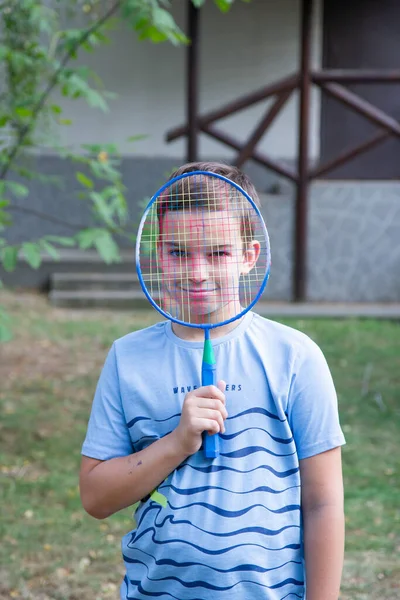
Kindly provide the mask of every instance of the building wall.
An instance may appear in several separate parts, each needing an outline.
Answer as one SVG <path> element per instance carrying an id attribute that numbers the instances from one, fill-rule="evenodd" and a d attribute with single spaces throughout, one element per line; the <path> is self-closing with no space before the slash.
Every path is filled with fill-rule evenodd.
<path id="1" fill-rule="evenodd" d="M 137 41 L 135 33 L 123 27 L 112 35 L 112 44 L 84 57 L 84 61 L 92 66 L 104 81 L 105 88 L 118 94 L 118 98 L 110 102 L 110 112 L 106 114 L 89 108 L 81 101 L 61 101 L 67 116 L 73 119 L 73 125 L 62 129 L 60 138 L 69 144 L 110 141 L 118 142 L 124 154 L 151 157 L 173 157 L 180 161 L 184 158 L 185 145 L 182 139 L 166 145 L 164 138 L 167 129 L 185 122 L 185 70 L 186 48 L 164 44 L 158 45 Z M 298 67 L 300 0 L 253 0 L 249 4 L 237 0 L 228 14 L 221 14 L 212 1 L 207 1 L 201 11 L 200 72 L 200 113 L 211 110 L 294 72 Z M 262 143 L 259 148 L 275 157 L 292 159 L 296 156 L 297 99 L 293 96 Z M 240 140 L 246 139 L 265 111 L 267 104 L 263 102 L 218 124 Z M 230 150 L 202 135 L 200 143 L 200 152 L 203 157 L 215 156 L 229 159 L 232 155 Z M 319 151 L 319 97 L 317 91 L 313 97 L 313 114 L 311 126 L 311 153 L 315 158 Z M 321 65 L 321 0 L 318 0 L 314 23 L 313 61 L 315 66 Z M 173 7 L 174 16 L 184 30 L 186 26 L 186 0 L 174 0 Z M 146 133 L 147 139 L 135 144 L 126 143 L 127 136 Z"/>

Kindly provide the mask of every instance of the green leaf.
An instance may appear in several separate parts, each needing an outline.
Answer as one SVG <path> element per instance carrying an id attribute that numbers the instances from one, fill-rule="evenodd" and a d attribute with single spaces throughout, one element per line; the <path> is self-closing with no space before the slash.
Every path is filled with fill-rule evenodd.
<path id="1" fill-rule="evenodd" d="M 233 3 L 233 0 L 214 0 L 216 5 L 217 5 L 220 10 L 225 13 L 229 11 Z"/>
<path id="2" fill-rule="evenodd" d="M 119 96 L 118 94 L 107 90 L 103 90 L 102 93 L 104 98 L 106 98 L 109 100 L 113 100 L 118 98 Z"/>
<path id="3" fill-rule="evenodd" d="M 93 189 L 94 185 L 93 181 L 83 173 L 81 172 L 77 172 L 76 174 L 76 178 L 80 184 L 81 183 L 84 187 L 88 188 Z"/>
<path id="4" fill-rule="evenodd" d="M 118 246 L 114 240 L 110 232 L 103 230 L 103 235 L 99 236 L 95 241 L 95 246 L 100 255 L 107 264 L 115 262 L 119 262 L 121 260 Z"/>
<path id="5" fill-rule="evenodd" d="M 15 109 L 15 112 L 18 116 L 23 117 L 31 117 L 32 115 L 32 110 L 24 107 L 19 107 Z"/>
<path id="6" fill-rule="evenodd" d="M 161 2 L 131 0 L 127 0 L 122 8 L 124 17 L 130 21 L 134 29 L 138 32 L 138 36 L 140 40 L 148 39 L 155 43 L 162 42 L 168 40 L 175 45 L 188 42 L 188 39 L 178 26 L 169 12 L 160 6 Z"/>
<path id="7" fill-rule="evenodd" d="M 2 61 L 8 57 L 10 53 L 10 49 L 8 45 L 7 46 L 2 44 L 0 44 L 0 61 Z"/>
<path id="8" fill-rule="evenodd" d="M 0 306 L 0 343 L 4 343 L 10 341 L 12 338 L 12 334 L 10 324 L 11 326 L 11 320 L 8 314 L 7 314 L 2 306 Z M 0 287 L 2 287 L 2 284 L 0 280 Z"/>
<path id="9" fill-rule="evenodd" d="M 128 208 L 126 199 L 122 191 L 114 189 L 114 192 L 111 204 L 113 211 L 116 215 L 121 223 L 126 223 L 128 216 Z"/>
<path id="10" fill-rule="evenodd" d="M 1 260 L 4 268 L 6 272 L 11 272 L 15 269 L 17 262 L 19 247 L 17 246 L 7 246 L 1 250 Z"/>
<path id="11" fill-rule="evenodd" d="M 103 150 L 104 150 L 109 154 L 117 154 L 118 152 L 118 148 L 116 144 L 112 143 L 107 143 L 103 144 Z"/>
<path id="12" fill-rule="evenodd" d="M 94 246 L 95 240 L 101 233 L 102 229 L 92 228 L 88 228 L 90 229 L 85 229 L 79 232 L 76 236 L 78 243 L 80 248 L 84 250 Z"/>
<path id="13" fill-rule="evenodd" d="M 151 494 L 151 500 L 161 505 L 161 506 L 165 508 L 168 506 L 168 502 L 166 496 L 165 496 L 156 490 L 154 490 Z"/>
<path id="14" fill-rule="evenodd" d="M 168 40 L 168 36 L 164 33 L 159 31 L 154 25 L 147 25 L 141 28 L 138 36 L 140 41 L 149 39 L 152 43 L 160 43 L 164 42 Z"/>
<path id="15" fill-rule="evenodd" d="M 72 125 L 73 121 L 71 119 L 61 118 L 57 121 L 60 125 L 64 125 L 67 126 Z"/>
<path id="16" fill-rule="evenodd" d="M 101 94 L 95 90 L 89 88 L 86 92 L 85 97 L 88 104 L 93 108 L 99 108 L 104 112 L 108 112 L 108 106 L 105 100 Z"/>
<path id="17" fill-rule="evenodd" d="M 205 0 L 192 0 L 192 4 L 197 8 L 199 8 L 204 5 Z"/>
<path id="18" fill-rule="evenodd" d="M 96 90 L 90 87 L 87 81 L 90 75 L 95 76 L 87 67 L 81 67 L 75 70 L 70 69 L 65 71 L 61 84 L 61 93 L 65 96 L 74 99 L 81 98 L 85 98 L 89 105 L 96 108 L 99 108 L 105 112 L 108 111 L 108 106 L 103 96 Z"/>
<path id="19" fill-rule="evenodd" d="M 42 259 L 40 250 L 40 246 L 38 243 L 26 242 L 22 244 L 22 251 L 28 263 L 32 268 L 36 269 L 41 265 Z"/>
<path id="20" fill-rule="evenodd" d="M 0 229 L 4 229 L 4 227 L 12 225 L 12 221 L 13 222 L 10 214 L 5 211 L 0 209 Z"/>
<path id="21" fill-rule="evenodd" d="M 62 114 L 62 110 L 60 106 L 53 104 L 50 108 L 53 113 L 58 115 Z"/>
<path id="22" fill-rule="evenodd" d="M 106 224 L 110 226 L 114 226 L 112 218 L 112 212 L 106 201 L 100 193 L 96 192 L 91 192 L 89 196 L 93 202 L 97 213 L 100 217 L 100 218 L 104 220 Z"/>
<path id="23" fill-rule="evenodd" d="M 71 52 L 71 51 L 75 53 L 77 49 L 84 34 L 84 31 L 80 29 L 72 29 L 63 31 L 62 38 L 63 36 L 64 45 L 65 49 Z M 75 57 L 74 53 L 71 55 Z"/>
<path id="24" fill-rule="evenodd" d="M 89 153 L 98 155 L 96 154 L 100 153 L 103 149 L 103 145 L 101 144 L 81 144 L 82 148 L 88 151 Z"/>
<path id="25" fill-rule="evenodd" d="M 75 246 L 75 240 L 71 237 L 64 236 L 48 235 L 50 236 L 46 236 L 46 240 L 52 242 L 53 242 L 61 246 L 70 247 Z"/>
<path id="26" fill-rule="evenodd" d="M 14 196 L 22 198 L 22 197 L 26 197 L 29 193 L 29 189 L 26 186 L 16 182 L 7 180 L 5 182 L 6 187 L 14 194 Z"/>
<path id="27" fill-rule="evenodd" d="M 110 232 L 105 229 L 97 228 L 90 228 L 79 232 L 76 237 L 78 241 L 79 245 L 82 249 L 87 249 L 91 247 L 95 247 L 104 261 L 108 264 L 119 261 L 120 257 L 119 249 Z"/>
<path id="28" fill-rule="evenodd" d="M 59 260 L 60 256 L 60 255 L 57 249 L 50 243 L 45 239 L 43 239 L 39 242 L 42 249 L 47 252 L 47 254 L 55 260 Z"/>
<path id="29" fill-rule="evenodd" d="M 134 142 L 144 140 L 142 139 L 147 139 L 149 136 L 145 134 L 139 134 L 137 135 L 136 135 L 128 137 L 126 141 L 130 142 Z"/>

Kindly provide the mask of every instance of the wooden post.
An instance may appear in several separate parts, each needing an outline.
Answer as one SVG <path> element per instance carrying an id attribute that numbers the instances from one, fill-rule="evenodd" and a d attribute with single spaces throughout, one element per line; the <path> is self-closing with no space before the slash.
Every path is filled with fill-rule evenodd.
<path id="1" fill-rule="evenodd" d="M 188 24 L 187 28 L 190 41 L 187 51 L 187 116 L 188 130 L 186 158 L 187 162 L 196 161 L 198 156 L 198 130 L 197 126 L 198 104 L 198 88 L 199 56 L 199 9 L 195 7 L 191 0 L 187 0 L 188 4 L 187 8 L 188 14 L 187 20 Z"/>
<path id="2" fill-rule="evenodd" d="M 299 90 L 300 94 L 299 119 L 298 164 L 298 176 L 296 200 L 295 221 L 294 266 L 294 284 L 293 297 L 296 302 L 305 301 L 307 292 L 306 281 L 307 257 L 307 236 L 308 184 L 309 136 L 311 76 L 311 45 L 313 0 L 302 0 L 301 27 L 300 68 L 300 85 Z"/>

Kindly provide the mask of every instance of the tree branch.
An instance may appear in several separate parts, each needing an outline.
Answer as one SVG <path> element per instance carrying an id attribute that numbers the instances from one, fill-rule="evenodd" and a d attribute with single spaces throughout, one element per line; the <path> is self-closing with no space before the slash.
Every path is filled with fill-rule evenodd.
<path id="1" fill-rule="evenodd" d="M 82 35 L 66 54 L 61 61 L 59 66 L 53 74 L 49 81 L 48 85 L 42 95 L 33 109 L 31 118 L 29 123 L 23 128 L 19 132 L 14 146 L 10 152 L 7 161 L 0 172 L 0 180 L 5 179 L 13 160 L 17 154 L 22 144 L 26 137 L 31 131 L 36 121 L 37 116 L 43 108 L 46 102 L 48 97 L 58 82 L 59 76 L 77 49 L 98 29 L 117 11 L 124 0 L 117 0 L 105 14 L 88 29 Z"/>
<path id="2" fill-rule="evenodd" d="M 7 207 L 7 211 L 14 211 L 31 215 L 43 220 L 45 220 L 67 227 L 75 231 L 80 231 L 85 225 L 79 224 L 81 225 L 70 223 L 68 222 L 43 212 L 33 209 L 14 205 Z M 115 230 L 105 227 L 107 229 L 113 233 L 129 238 L 129 234 L 126 233 L 122 228 Z M 126 227 L 138 225 L 133 221 L 129 221 L 126 223 Z M 88 227 L 90 225 L 86 225 Z"/>
<path id="3" fill-rule="evenodd" d="M 7 207 L 7 211 L 14 211 L 29 214 L 37 217 L 43 220 L 46 220 L 58 224 L 65 226 L 76 231 L 82 230 L 82 225 L 74 224 L 67 222 L 52 216 L 46 213 L 29 208 L 17 206 L 16 205 Z"/>

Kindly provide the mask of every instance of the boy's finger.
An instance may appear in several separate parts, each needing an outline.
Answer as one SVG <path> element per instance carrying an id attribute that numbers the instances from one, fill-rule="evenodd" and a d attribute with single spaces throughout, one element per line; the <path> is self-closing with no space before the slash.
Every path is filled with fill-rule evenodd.
<path id="1" fill-rule="evenodd" d="M 199 397 L 214 398 L 220 399 L 223 402 L 225 402 L 225 397 L 223 392 L 216 386 L 212 385 L 210 386 L 206 386 L 199 388 L 195 391 L 195 395 Z"/>

